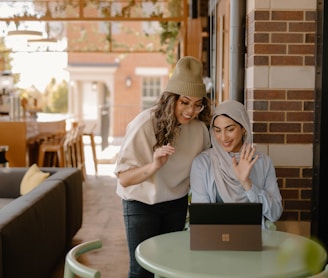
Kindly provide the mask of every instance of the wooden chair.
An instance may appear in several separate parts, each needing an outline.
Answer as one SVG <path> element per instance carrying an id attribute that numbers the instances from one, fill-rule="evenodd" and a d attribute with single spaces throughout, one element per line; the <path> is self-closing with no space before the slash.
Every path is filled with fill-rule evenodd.
<path id="1" fill-rule="evenodd" d="M 92 127 L 86 126 L 83 133 L 83 136 L 85 136 L 89 137 L 90 141 L 93 158 L 95 172 L 97 175 L 98 171 L 98 163 L 96 151 L 96 146 L 94 138 L 94 129 L 96 128 L 96 124 L 95 124 L 91 126 Z"/>
<path id="2" fill-rule="evenodd" d="M 67 254 L 65 260 L 64 274 L 64 278 L 74 278 L 76 274 L 77 275 L 82 278 L 97 278 L 101 277 L 101 274 L 99 270 L 92 268 L 89 267 L 83 264 L 78 261 L 78 257 L 83 254 L 89 251 L 103 247 L 102 246 L 102 241 L 98 239 L 96 240 L 90 241 L 82 243 L 72 248 Z"/>
<path id="3" fill-rule="evenodd" d="M 53 137 L 49 137 L 49 138 L 41 142 L 39 146 L 38 161 L 38 166 L 41 167 L 45 166 L 50 167 L 66 167 L 67 165 L 66 157 L 67 155 L 66 150 L 66 146 L 69 139 L 69 133 L 64 133 L 66 134 L 61 134 Z"/>
<path id="4" fill-rule="evenodd" d="M 69 150 L 71 154 L 71 161 L 72 167 L 74 167 L 78 168 L 82 171 L 83 179 L 87 178 L 86 177 L 85 160 L 84 150 L 83 137 L 84 132 L 85 124 L 76 122 L 73 122 L 72 126 L 73 132 L 72 138 L 69 144 Z"/>
<path id="5" fill-rule="evenodd" d="M 40 141 L 39 148 L 38 163 L 39 167 L 45 166 L 52 167 L 75 167 L 81 169 L 83 174 L 83 178 L 85 178 L 84 148 L 82 138 L 83 134 L 84 124 L 79 124 L 75 122 L 70 129 L 63 134 L 59 134 L 50 136 L 44 136 Z"/>

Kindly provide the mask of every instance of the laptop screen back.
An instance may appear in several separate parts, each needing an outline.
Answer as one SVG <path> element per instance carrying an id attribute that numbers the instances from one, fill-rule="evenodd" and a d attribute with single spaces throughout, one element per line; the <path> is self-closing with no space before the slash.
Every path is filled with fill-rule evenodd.
<path id="1" fill-rule="evenodd" d="M 194 250 L 241 250 L 254 251 L 262 249 L 262 204 L 258 203 L 191 203 L 189 207 L 190 225 L 190 248 Z"/>

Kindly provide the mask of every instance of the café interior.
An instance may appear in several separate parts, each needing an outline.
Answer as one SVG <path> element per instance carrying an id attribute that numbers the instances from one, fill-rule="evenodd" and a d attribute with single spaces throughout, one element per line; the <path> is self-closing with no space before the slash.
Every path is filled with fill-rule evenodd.
<path id="1" fill-rule="evenodd" d="M 28 4 L 24 1 L 3 1 L 2 5 L 9 5 L 11 16 L 0 14 L 0 22 L 15 23 L 21 23 L 40 22 L 47 35 L 33 40 L 41 44 L 32 51 L 41 52 L 51 52 L 51 46 L 57 39 L 50 36 L 47 27 L 52 24 L 60 29 L 64 21 L 64 43 L 59 44 L 60 51 L 68 54 L 68 69 L 73 65 L 90 63 L 90 59 L 100 60 L 107 56 L 114 62 L 113 72 L 121 65 L 117 58 L 126 55 L 132 61 L 140 61 L 139 55 L 164 55 L 160 42 L 153 42 L 152 48 L 128 47 L 102 40 L 84 48 L 86 42 L 78 41 L 69 30 L 70 24 L 119 23 L 136 25 L 142 22 L 156 22 L 176 23 L 180 30 L 178 37 L 173 37 L 173 49 L 165 48 L 165 58 L 159 58 L 158 68 L 164 69 L 162 89 L 178 57 L 190 55 L 200 59 L 204 66 L 204 79 L 213 108 L 222 101 L 230 98 L 238 100 L 246 105 L 253 121 L 254 140 L 260 150 L 272 155 L 276 167 L 278 180 L 284 201 L 284 213 L 273 229 L 310 239 L 316 238 L 326 250 L 328 243 L 328 206 L 324 198 L 327 194 L 325 171 L 327 165 L 323 158 L 327 147 L 319 142 L 327 141 L 326 110 L 327 100 L 324 93 L 327 85 L 324 76 L 328 64 L 324 50 L 328 40 L 324 37 L 326 6 L 320 1 L 291 1 L 287 4 L 277 0 L 260 1 L 252 0 L 232 0 L 112 1 L 62 0 L 57 2 L 47 1 L 32 1 Z M 91 195 L 83 197 L 87 200 L 93 195 L 92 190 L 100 179 L 104 182 L 109 171 L 113 171 L 116 155 L 127 123 L 144 108 L 139 106 L 127 119 L 122 120 L 127 113 L 119 110 L 122 105 L 117 95 L 119 90 L 127 90 L 128 94 L 122 93 L 124 100 L 135 97 L 135 102 L 140 103 L 138 77 L 125 70 L 119 80 L 124 80 L 124 87 L 119 87 L 117 80 L 112 83 L 104 79 L 87 80 L 89 90 L 95 83 L 100 88 L 107 88 L 111 95 L 109 102 L 100 104 L 110 106 L 106 120 L 100 116 L 105 110 L 100 111 L 96 119 L 91 120 L 84 118 L 80 107 L 82 99 L 76 95 L 76 91 L 85 85 L 76 86 L 77 79 L 69 81 L 67 113 L 44 113 L 35 102 L 27 105 L 16 92 L 16 80 L 2 57 L 0 61 L 0 82 L 0 168 L 22 167 L 27 168 L 36 163 L 39 167 L 76 168 L 81 170 L 85 192 Z M 112 249 L 108 254 L 103 234 L 103 247 L 93 240 L 88 248 L 82 244 L 92 240 L 92 224 L 85 205 L 86 224 L 77 235 L 81 250 L 78 255 L 70 253 L 72 260 L 81 268 L 85 267 L 74 260 L 83 253 L 97 248 L 101 250 L 84 255 L 83 263 L 96 269 L 105 277 L 111 277 L 112 270 L 105 268 L 104 256 L 115 256 Z M 147 262 L 143 266 L 154 272 L 156 277 L 200 277 L 196 276 L 176 276 L 179 271 L 171 273 L 165 266 L 157 273 L 157 267 Z M 138 13 L 148 5 L 155 5 L 149 10 L 158 12 L 158 5 L 166 10 L 159 16 L 149 12 Z M 62 263 L 53 278 L 63 276 L 64 267 Z M 125 271 L 116 273 L 116 277 L 126 277 L 128 266 L 122 266 Z M 324 251 L 321 268 L 323 273 L 327 255 Z M 124 42 L 129 45 L 137 40 L 135 35 Z M 127 251 L 125 247 L 122 261 L 127 264 Z M 302 103 L 302 112 L 298 111 L 296 102 Z M 280 119 L 278 115 L 284 108 L 284 119 Z M 120 219 L 116 229 L 124 229 Z M 115 42 L 115 29 L 111 29 L 112 38 Z M 73 79 L 78 69 L 70 71 Z M 34 32 L 25 28 L 20 33 Z M 278 24 L 286 24 L 289 28 L 285 29 Z M 5 37 L 9 37 L 11 32 L 7 29 Z M 299 33 L 304 39 L 297 42 Z M 282 50 L 284 46 L 289 49 L 286 53 Z M 117 231 L 110 231 L 118 238 Z M 7 54 L 9 50 L 4 50 L 0 54 Z M 272 108 L 276 100 L 278 108 Z M 285 277 L 309 277 L 293 275 Z M 167 39 L 166 48 L 172 41 Z M 84 230 L 89 231 L 84 238 Z M 291 54 L 293 45 L 296 51 Z M 17 53 L 26 50 L 16 49 Z M 295 78 L 290 74 L 296 71 Z"/>

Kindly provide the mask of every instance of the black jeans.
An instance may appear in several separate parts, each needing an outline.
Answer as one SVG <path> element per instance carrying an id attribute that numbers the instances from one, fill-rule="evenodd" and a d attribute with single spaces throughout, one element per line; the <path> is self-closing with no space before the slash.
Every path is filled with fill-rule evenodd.
<path id="1" fill-rule="evenodd" d="M 145 204 L 137 201 L 128 201 L 124 200 L 122 201 L 123 207 L 124 219 L 129 250 L 130 262 L 129 278 L 141 277 L 139 278 L 155 277 L 153 274 L 143 269 L 137 262 L 135 258 L 135 250 L 139 243 L 151 237 L 161 234 L 183 230 L 185 225 L 188 202 L 188 194 L 184 197 L 176 200 L 164 202 L 152 205 Z"/>

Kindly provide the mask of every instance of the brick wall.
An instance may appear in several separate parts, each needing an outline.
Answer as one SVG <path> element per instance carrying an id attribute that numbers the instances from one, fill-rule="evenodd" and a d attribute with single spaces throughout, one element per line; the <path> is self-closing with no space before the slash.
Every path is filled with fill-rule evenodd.
<path id="1" fill-rule="evenodd" d="M 253 10 L 248 16 L 248 64 L 249 66 L 254 65 L 259 66 L 264 65 L 270 66 L 287 65 L 298 66 L 307 65 L 314 65 L 315 37 L 315 33 L 316 27 L 315 23 L 316 11 L 259 11 Z"/>
<path id="2" fill-rule="evenodd" d="M 314 106 L 314 79 L 316 15 L 315 8 L 315 1 L 309 0 L 303 8 L 302 5 L 306 2 L 289 1 L 289 7 L 284 7 L 286 3 L 272 0 L 267 2 L 254 2 L 253 6 L 248 9 L 247 20 L 247 84 L 245 100 L 253 123 L 254 141 L 260 148 L 273 158 L 280 188 L 283 198 L 284 212 L 281 220 L 310 220 L 312 177 L 312 153 Z M 260 3 L 260 7 L 256 7 L 256 3 Z M 266 8 L 265 3 L 269 3 Z"/>

